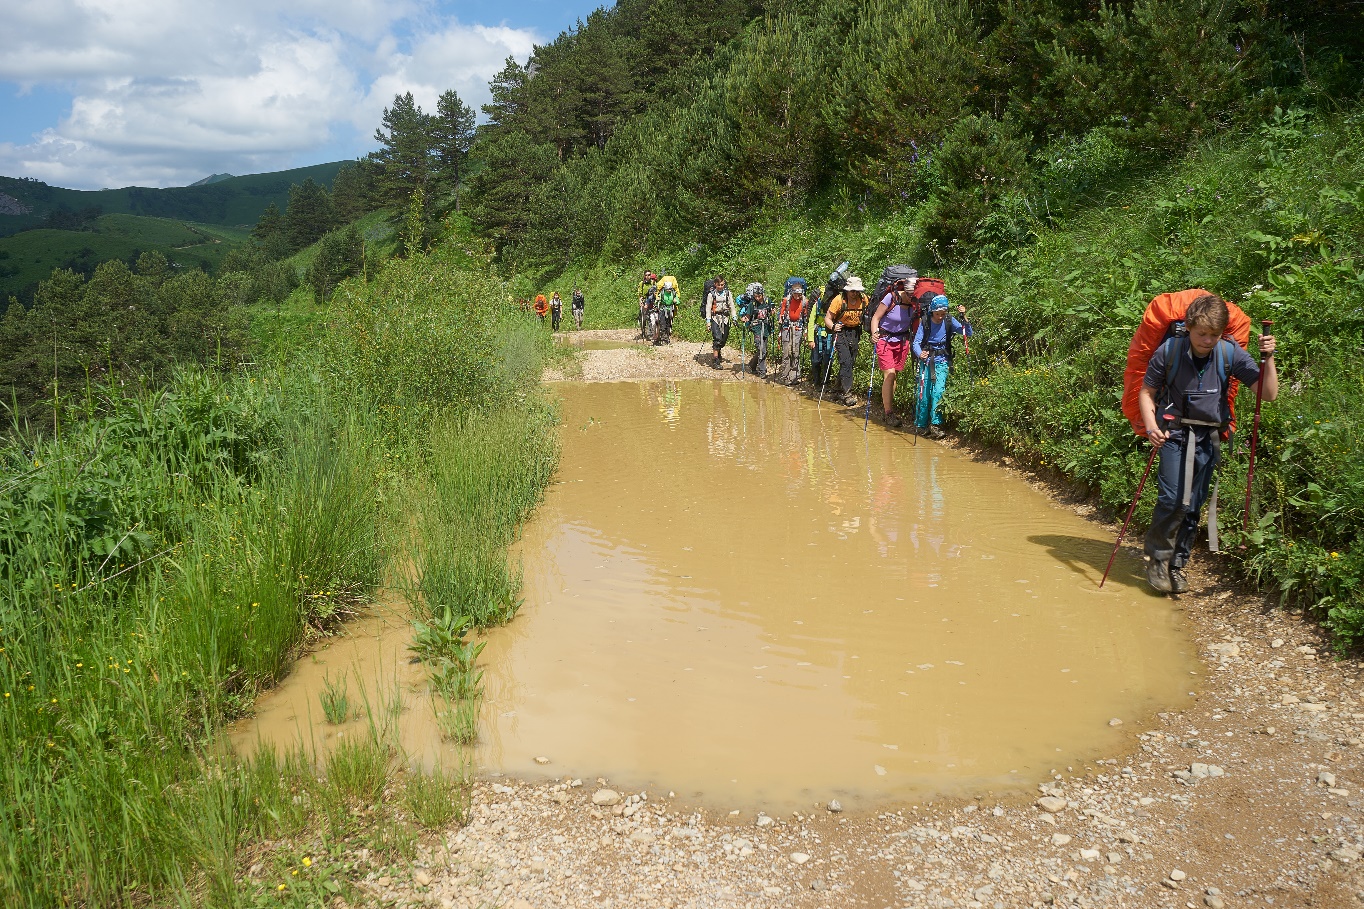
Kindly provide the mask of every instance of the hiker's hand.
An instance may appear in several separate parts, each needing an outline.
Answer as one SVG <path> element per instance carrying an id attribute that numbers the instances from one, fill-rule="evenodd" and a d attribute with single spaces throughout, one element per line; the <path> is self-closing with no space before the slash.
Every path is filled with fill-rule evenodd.
<path id="1" fill-rule="evenodd" d="M 807 348 L 813 351 L 815 348 L 815 343 L 812 341 L 808 342 L 807 343 Z"/>
<path id="2" fill-rule="evenodd" d="M 1270 357 L 1274 354 L 1276 347 L 1276 338 L 1272 335 L 1261 335 L 1259 345 L 1260 352 L 1266 357 Z"/>
<path id="3" fill-rule="evenodd" d="M 1147 436 L 1156 448 L 1162 447 L 1169 438 L 1171 434 L 1160 429 L 1159 426 L 1147 426 Z"/>
<path id="4" fill-rule="evenodd" d="M 964 305 L 958 305 L 957 310 L 960 315 L 965 318 L 966 313 L 966 309 Z"/>
<path id="5" fill-rule="evenodd" d="M 930 356 L 930 352 L 926 350 L 920 353 L 919 358 L 924 361 L 928 360 Z"/>

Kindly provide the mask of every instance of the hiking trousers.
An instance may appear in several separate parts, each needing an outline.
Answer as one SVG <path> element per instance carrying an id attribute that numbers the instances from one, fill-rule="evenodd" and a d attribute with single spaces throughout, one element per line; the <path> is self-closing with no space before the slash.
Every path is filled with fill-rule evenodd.
<path id="1" fill-rule="evenodd" d="M 1144 544 L 1144 553 L 1155 562 L 1168 563 L 1171 568 L 1182 569 L 1188 562 L 1202 507 L 1208 496 L 1215 470 L 1220 460 L 1221 445 L 1217 427 L 1186 428 L 1175 431 L 1160 449 L 1157 479 L 1158 496 Z"/>
<path id="2" fill-rule="evenodd" d="M 559 329 L 561 318 L 561 308 L 557 307 L 551 308 L 551 330 L 557 332 Z"/>
<path id="3" fill-rule="evenodd" d="M 718 356 L 726 344 L 730 329 L 730 322 L 728 316 L 724 317 L 716 317 L 711 319 L 710 326 L 712 338 L 712 344 L 714 352 Z"/>
<path id="4" fill-rule="evenodd" d="M 803 326 L 796 322 L 786 322 L 781 329 L 781 358 L 780 377 L 783 382 L 792 383 L 800 379 L 801 353 L 803 342 Z"/>
<path id="5" fill-rule="evenodd" d="M 926 429 L 931 425 L 941 425 L 942 421 L 938 409 L 945 391 L 949 369 L 947 360 L 930 355 L 927 361 L 920 360 L 916 364 L 916 383 L 917 401 L 915 422 L 919 428 Z"/>
<path id="6" fill-rule="evenodd" d="M 580 307 L 573 307 L 572 312 L 576 329 L 581 330 L 584 316 L 584 309 Z"/>
<path id="7" fill-rule="evenodd" d="M 845 327 L 836 333 L 834 345 L 839 363 L 838 379 L 840 389 L 845 396 L 852 393 L 854 363 L 860 345 L 861 327 Z"/>
<path id="8" fill-rule="evenodd" d="M 765 378 L 767 370 L 767 352 L 768 330 L 766 324 L 756 322 L 753 326 L 754 357 L 751 363 L 755 375 Z"/>

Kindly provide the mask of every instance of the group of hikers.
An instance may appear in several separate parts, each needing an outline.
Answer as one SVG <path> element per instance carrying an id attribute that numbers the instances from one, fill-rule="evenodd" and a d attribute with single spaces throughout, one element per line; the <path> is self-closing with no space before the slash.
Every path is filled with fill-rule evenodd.
<path id="1" fill-rule="evenodd" d="M 803 277 L 789 276 L 779 299 L 771 299 L 762 283 L 749 283 L 737 297 L 720 274 L 707 280 L 701 312 L 712 338 L 712 367 L 721 368 L 733 323 L 741 327 L 740 347 L 745 348 L 751 335 L 753 354 L 742 367 L 766 379 L 769 340 L 775 333 L 781 348 L 776 380 L 791 386 L 801 382 L 804 352 L 809 351 L 808 381 L 823 394 L 838 363 L 834 400 L 846 406 L 859 406 L 863 399 L 853 391 L 853 369 L 864 335 L 869 335 L 876 368 L 882 373 L 881 418 L 890 428 L 905 425 L 894 409 L 894 394 L 898 376 L 907 369 L 912 355 L 915 386 L 914 430 L 938 439 L 944 435 L 939 408 L 953 359 L 952 336 L 959 336 L 965 344 L 974 334 L 963 305 L 953 317 L 942 281 L 920 276 L 909 266 L 890 266 L 870 295 L 860 277 L 848 274 L 845 262 L 815 294 Z"/>
<path id="2" fill-rule="evenodd" d="M 676 277 L 671 275 L 660 276 L 652 271 L 645 271 L 636 289 L 639 302 L 638 322 L 640 330 L 640 337 L 657 345 L 670 344 L 673 324 L 680 299 L 680 285 Z"/>
<path id="3" fill-rule="evenodd" d="M 563 301 L 559 292 L 555 289 L 547 300 L 543 293 L 537 294 L 532 305 L 523 299 L 521 303 L 522 309 L 531 307 L 543 326 L 548 315 L 551 322 L 551 330 L 557 332 L 561 323 Z M 571 310 L 576 329 L 581 331 L 585 310 L 585 297 L 580 288 L 575 285 L 571 294 Z"/>

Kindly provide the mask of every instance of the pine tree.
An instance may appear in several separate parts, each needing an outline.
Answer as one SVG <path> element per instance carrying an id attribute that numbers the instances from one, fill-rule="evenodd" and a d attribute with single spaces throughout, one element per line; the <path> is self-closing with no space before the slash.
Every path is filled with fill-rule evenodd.
<path id="1" fill-rule="evenodd" d="M 436 116 L 431 120 L 432 147 L 436 162 L 436 185 L 441 191 L 453 194 L 455 210 L 459 210 L 459 191 L 465 172 L 465 166 L 475 133 L 475 115 L 471 108 L 462 102 L 455 90 L 447 90 L 438 99 Z"/>
<path id="2" fill-rule="evenodd" d="M 405 205 L 412 192 L 419 189 L 424 195 L 430 192 L 434 165 L 432 117 L 424 113 L 410 93 L 395 96 L 392 107 L 385 109 L 380 127 L 373 138 L 382 146 L 369 157 L 377 166 L 376 187 L 383 204 L 398 207 Z"/>
<path id="3" fill-rule="evenodd" d="M 326 303 L 336 286 L 343 280 L 360 273 L 363 265 L 364 247 L 357 228 L 352 224 L 348 229 L 335 231 L 328 234 L 321 241 L 315 258 L 308 270 L 307 279 L 314 292 L 316 303 Z"/>
<path id="4" fill-rule="evenodd" d="M 272 260 L 282 258 L 290 253 L 284 235 L 283 217 L 273 200 L 260 217 L 251 232 L 252 238 L 265 255 Z"/>
<path id="5" fill-rule="evenodd" d="M 283 232 L 289 251 L 294 252 L 304 248 L 317 241 L 337 224 L 337 215 L 329 193 L 325 187 L 308 178 L 304 183 L 291 186 L 288 205 L 283 221 Z"/>
<path id="6" fill-rule="evenodd" d="M 374 194 L 375 165 L 367 159 L 362 159 L 355 162 L 350 162 L 342 166 L 333 181 L 331 193 L 333 203 L 339 220 L 344 223 L 349 223 L 372 211 L 376 206 Z"/>

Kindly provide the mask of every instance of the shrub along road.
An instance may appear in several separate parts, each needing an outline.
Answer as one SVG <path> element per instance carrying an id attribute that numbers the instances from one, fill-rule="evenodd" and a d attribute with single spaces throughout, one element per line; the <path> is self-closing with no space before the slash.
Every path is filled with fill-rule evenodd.
<path id="1" fill-rule="evenodd" d="M 1179 599 L 1204 669 L 1190 677 L 1191 701 L 1186 709 L 1115 718 L 1130 735 L 1122 749 L 1057 767 L 1053 778 L 1031 781 L 1027 790 L 976 793 L 974 797 L 887 804 L 867 812 L 835 812 L 822 802 L 786 816 L 768 817 L 745 805 L 699 808 L 660 792 L 618 792 L 608 780 L 519 781 L 493 778 L 476 783 L 467 826 L 450 828 L 419 846 L 413 864 L 373 865 L 354 854 L 354 895 L 364 905 L 563 907 L 724 906 L 1077 906 L 1090 907 L 1349 906 L 1364 889 L 1364 832 L 1359 822 L 1364 810 L 1364 706 L 1356 662 L 1332 660 L 1323 631 L 1297 612 L 1279 611 L 1214 572 L 1193 577 L 1196 593 Z M 654 350 L 584 350 L 581 372 L 585 379 L 687 376 L 691 344 Z M 1088 504 L 1057 500 L 1088 515 Z"/>

